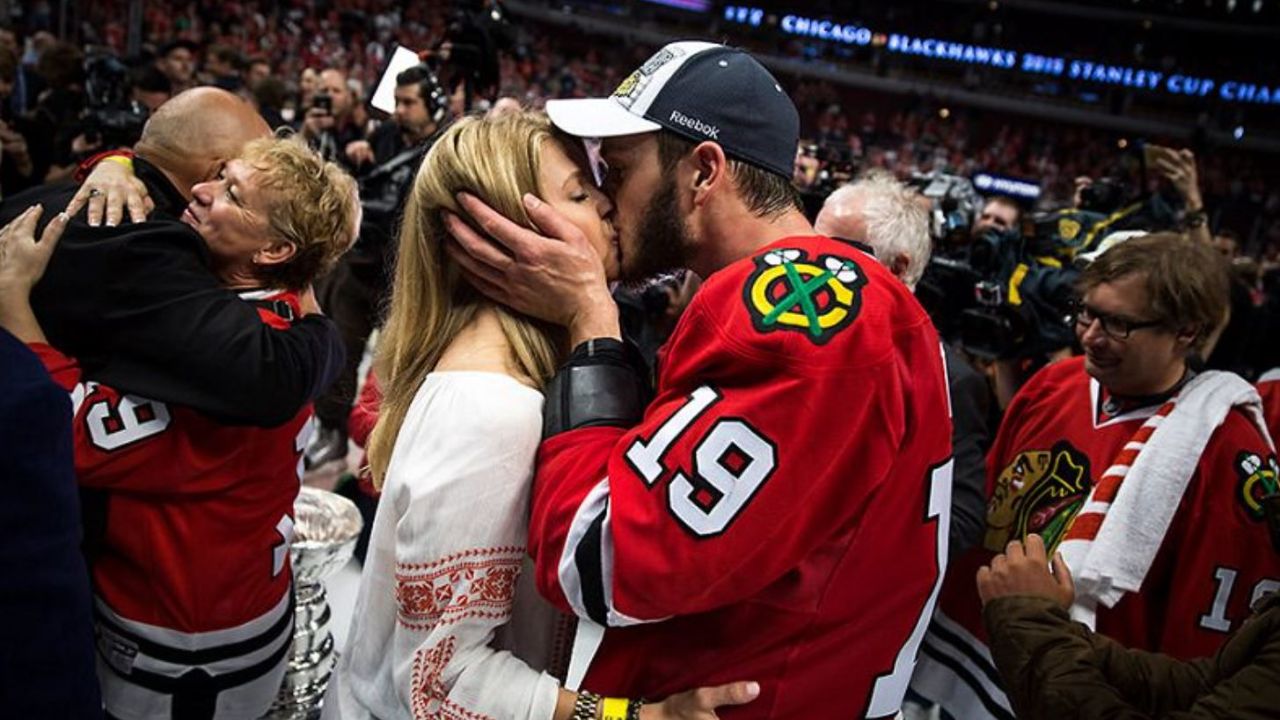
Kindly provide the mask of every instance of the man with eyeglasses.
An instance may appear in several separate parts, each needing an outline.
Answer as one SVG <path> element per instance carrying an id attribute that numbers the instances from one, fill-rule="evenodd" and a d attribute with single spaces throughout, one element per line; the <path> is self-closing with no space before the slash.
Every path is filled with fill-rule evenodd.
<path id="1" fill-rule="evenodd" d="M 1257 395 L 1244 381 L 1227 373 L 1197 376 L 1191 359 L 1201 355 L 1226 314 L 1229 294 L 1226 267 L 1211 247 L 1173 234 L 1153 234 L 1127 241 L 1103 253 L 1083 274 L 1074 325 L 1084 355 L 1045 367 L 1020 390 L 1008 408 L 987 461 L 989 497 L 984 545 L 965 555 L 948 574 L 937 617 L 924 644 L 912 688 L 959 718 L 1014 718 L 987 648 L 974 581 L 976 571 L 1009 545 L 1032 534 L 1041 535 L 1051 557 L 1059 548 L 1079 580 L 1081 566 L 1100 561 L 1089 553 L 1096 547 L 1120 548 L 1115 561 L 1123 565 L 1140 555 L 1133 583 L 1096 584 L 1094 596 L 1073 607 L 1073 616 L 1127 646 L 1187 658 L 1211 655 L 1250 614 L 1251 603 L 1280 586 L 1280 557 L 1271 552 L 1262 498 L 1278 492 L 1275 450 L 1264 430 Z M 1221 402 L 1206 401 L 1205 387 L 1225 399 Z"/>

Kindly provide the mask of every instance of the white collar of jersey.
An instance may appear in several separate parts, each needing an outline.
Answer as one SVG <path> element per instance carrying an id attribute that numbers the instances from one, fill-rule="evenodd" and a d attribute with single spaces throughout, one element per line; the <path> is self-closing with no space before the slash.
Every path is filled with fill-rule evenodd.
<path id="1" fill-rule="evenodd" d="M 1092 415 L 1091 419 L 1094 429 L 1098 429 L 1112 425 L 1137 420 L 1145 420 L 1154 414 L 1159 408 L 1163 401 L 1150 405 L 1133 409 L 1118 415 L 1111 416 L 1104 407 L 1104 403 L 1102 388 L 1097 379 L 1090 377 L 1090 387 Z"/>
<path id="2" fill-rule="evenodd" d="M 246 301 L 261 300 L 273 297 L 281 292 L 281 290 L 266 288 L 261 289 L 245 290 L 237 292 L 239 298 Z"/>

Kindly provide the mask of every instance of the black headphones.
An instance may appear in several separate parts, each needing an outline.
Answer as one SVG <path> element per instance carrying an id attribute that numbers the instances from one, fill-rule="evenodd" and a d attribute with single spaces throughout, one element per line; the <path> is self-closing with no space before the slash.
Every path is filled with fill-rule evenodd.
<path id="1" fill-rule="evenodd" d="M 438 125 L 446 118 L 449 108 L 449 97 L 430 68 L 425 64 L 420 64 L 400 72 L 396 77 L 397 86 L 416 84 L 431 119 Z"/>

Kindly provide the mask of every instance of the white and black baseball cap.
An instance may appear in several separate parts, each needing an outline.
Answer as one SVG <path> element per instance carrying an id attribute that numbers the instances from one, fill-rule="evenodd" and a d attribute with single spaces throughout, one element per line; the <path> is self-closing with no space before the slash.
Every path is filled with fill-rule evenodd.
<path id="1" fill-rule="evenodd" d="M 573 136 L 599 138 L 646 133 L 666 129 L 694 141 L 717 141 L 727 155 L 791 179 L 799 134 L 799 115 L 793 103 L 772 75 L 747 52 L 717 44 L 692 40 L 669 43 L 625 79 L 609 98 L 549 100 L 545 108 L 553 124 Z"/>

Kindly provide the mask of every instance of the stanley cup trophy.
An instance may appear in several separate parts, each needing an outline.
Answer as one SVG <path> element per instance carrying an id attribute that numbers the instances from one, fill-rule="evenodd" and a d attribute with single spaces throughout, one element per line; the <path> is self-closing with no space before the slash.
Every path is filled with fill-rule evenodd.
<path id="1" fill-rule="evenodd" d="M 352 502 L 334 493 L 303 485 L 295 505 L 295 533 L 290 552 L 295 585 L 296 601 L 295 629 L 290 659 L 277 700 L 265 718 L 269 720 L 308 720 L 319 717 L 320 705 L 336 661 L 333 636 L 330 627 L 330 613 L 324 581 L 344 566 L 350 559 L 363 524 L 359 511 Z"/>

